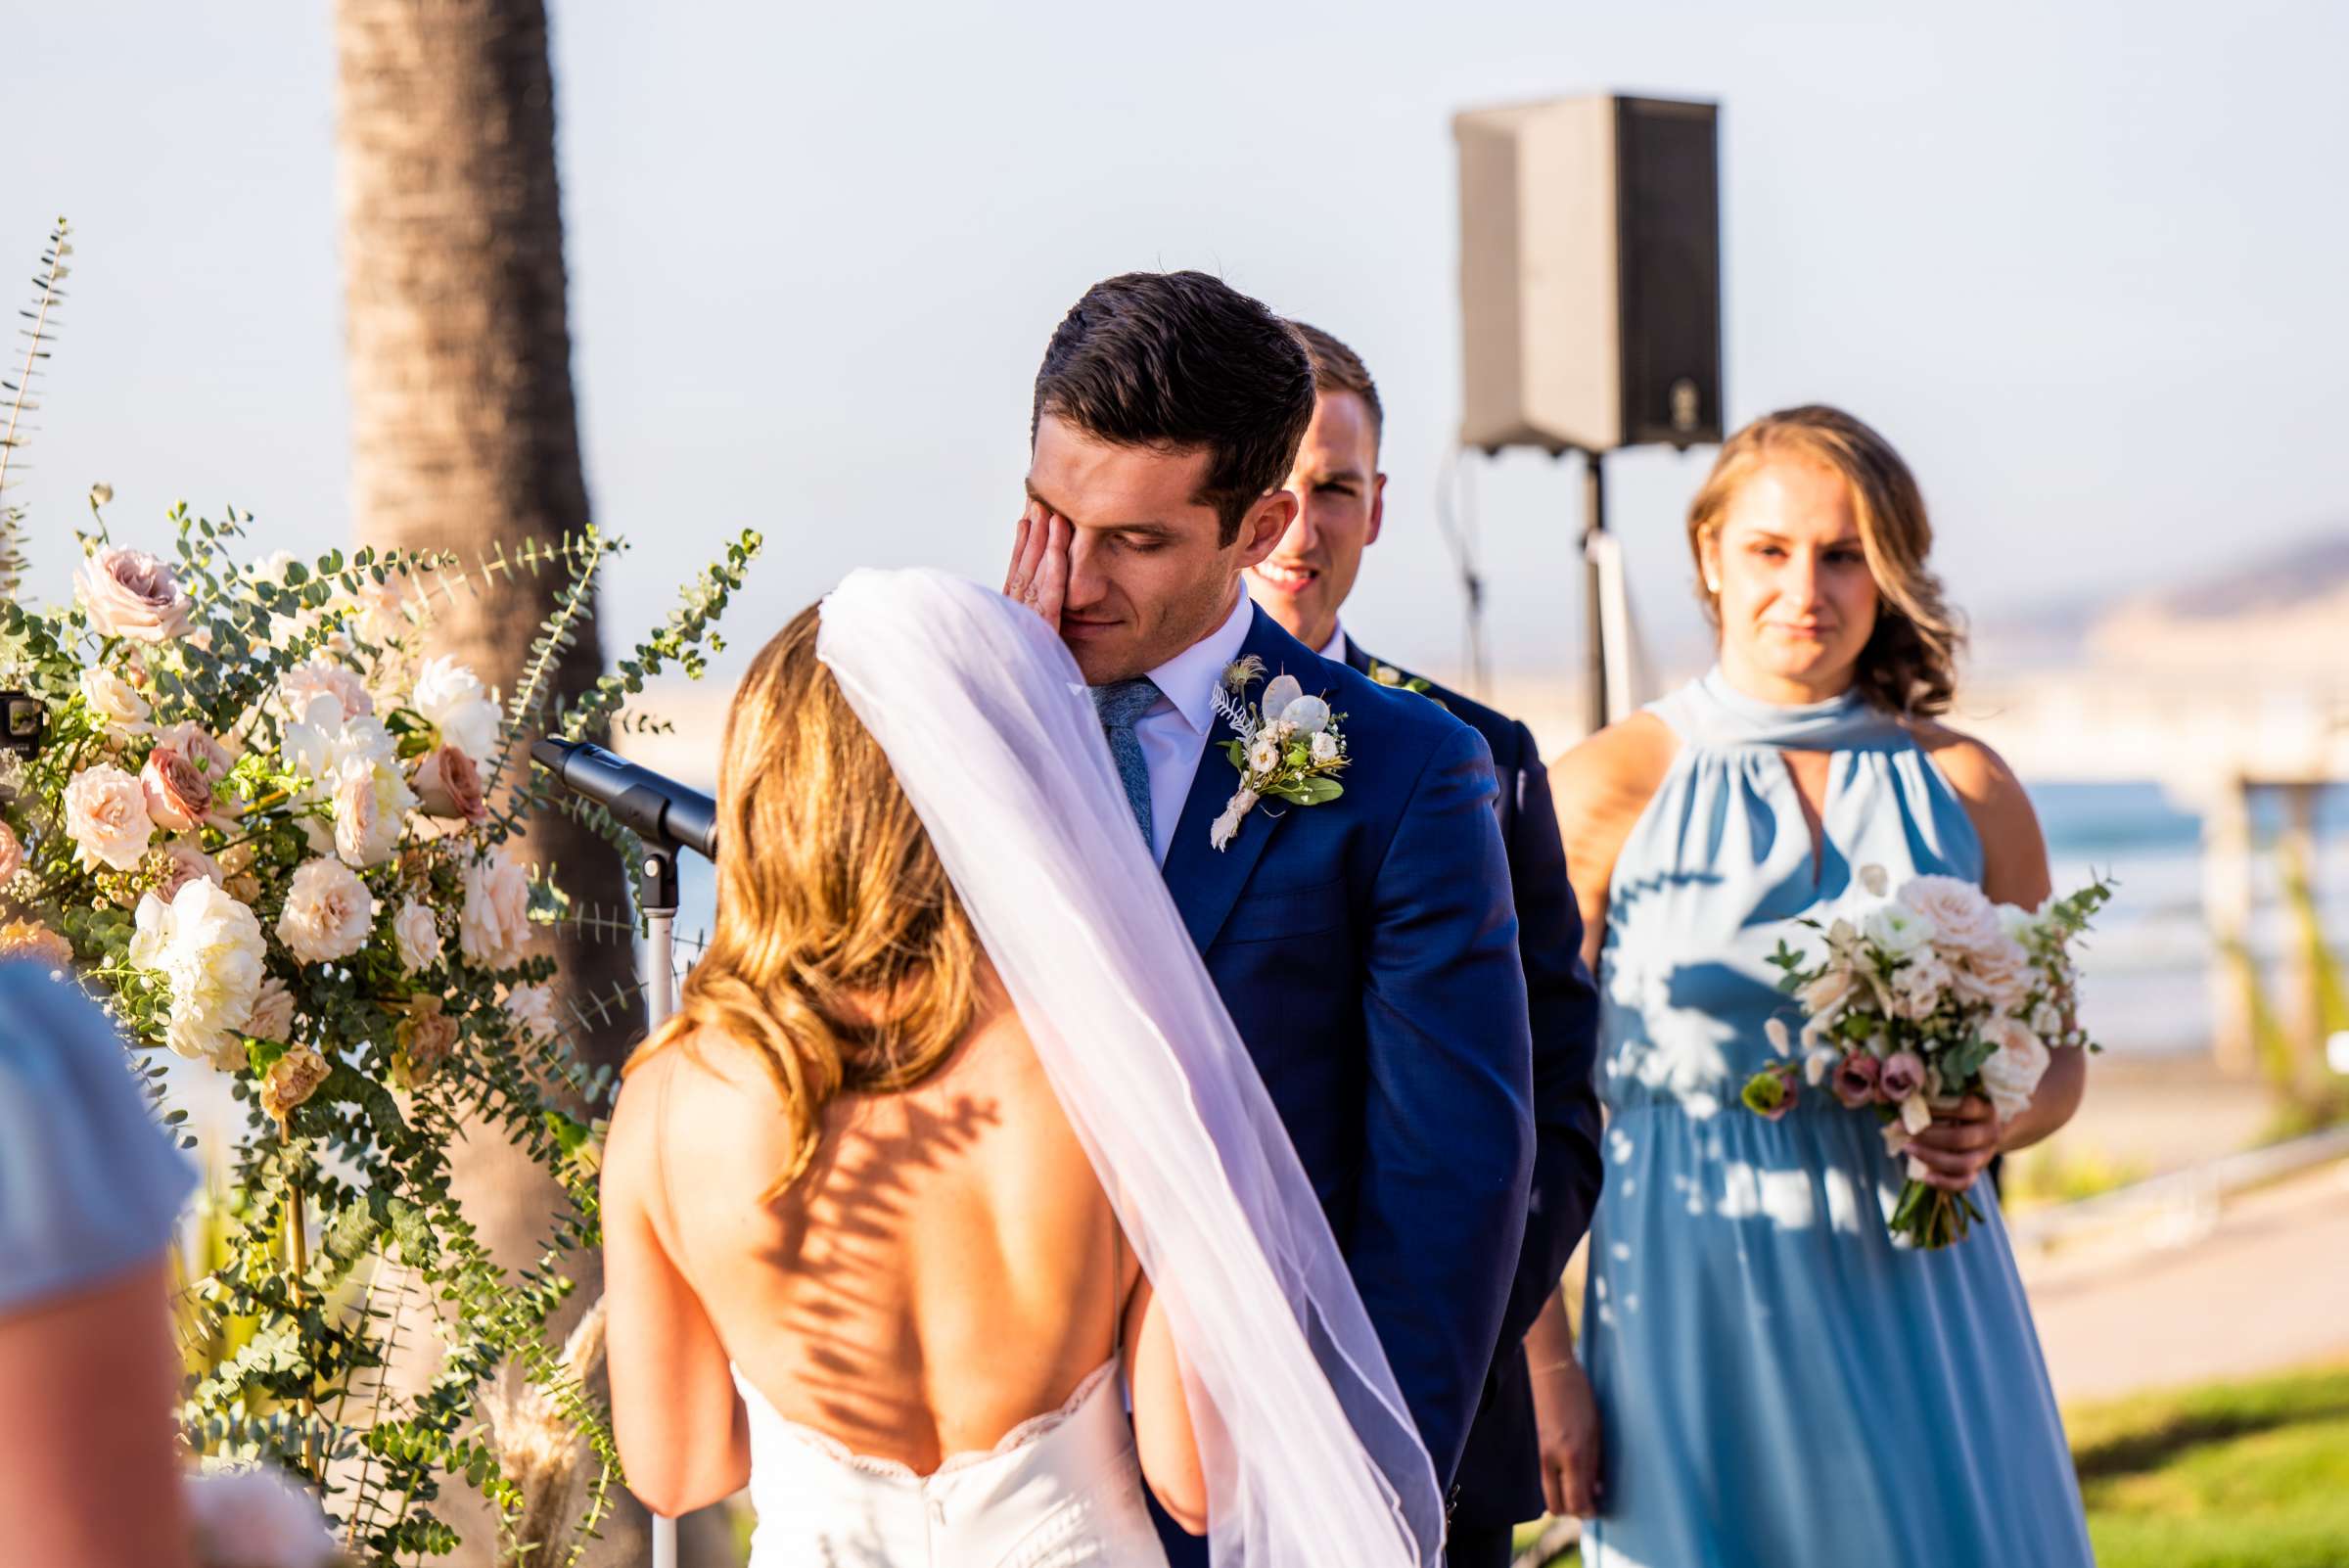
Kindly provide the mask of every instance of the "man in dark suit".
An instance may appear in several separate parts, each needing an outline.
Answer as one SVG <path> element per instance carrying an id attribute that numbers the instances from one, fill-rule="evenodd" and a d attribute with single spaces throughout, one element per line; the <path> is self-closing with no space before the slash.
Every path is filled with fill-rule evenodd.
<path id="1" fill-rule="evenodd" d="M 1316 376 L 1316 408 L 1288 483 L 1301 507 L 1280 543 L 1246 575 L 1254 598 L 1297 639 L 1385 684 L 1417 692 L 1476 728 L 1491 750 L 1498 785 L 1497 802 L 1514 896 L 1532 1036 L 1537 1149 L 1529 1221 L 1503 1321 L 1500 1345 L 1458 1474 L 1449 1557 L 1451 1568 L 1488 1568 L 1508 1561 L 1511 1526 L 1543 1511 L 1525 1335 L 1588 1227 L 1600 1186 L 1599 1111 L 1592 1080 L 1598 1000 L 1580 953 L 1583 934 L 1545 770 L 1525 724 L 1372 658 L 1343 629 L 1339 618 L 1365 547 L 1376 539 L 1383 520 L 1383 474 L 1377 471 L 1382 410 L 1374 382 L 1358 355 L 1317 328 L 1294 322 Z"/>
<path id="2" fill-rule="evenodd" d="M 1090 289 L 1056 329 L 1036 381 L 1028 500 L 1005 590 L 1056 625 L 1092 690 L 1128 805 L 1316 1191 L 1442 1486 L 1449 1487 L 1486 1385 L 1519 1256 L 1534 1151 L 1530 1041 L 1492 762 L 1483 738 L 1441 707 L 1315 655 L 1251 603 L 1239 580 L 1288 531 L 1298 501 L 1281 486 L 1313 409 L 1313 372 L 1299 340 L 1262 304 L 1200 273 L 1126 274 Z M 1243 780 L 1223 748 L 1235 733 L 1216 702 L 1219 681 L 1247 659 L 1262 662 L 1247 702 L 1284 673 L 1343 715 L 1342 795 L 1312 805 L 1255 801 L 1227 839 L 1217 828 Z M 1176 1564 L 1205 1561 L 1204 1544 L 1161 1524 Z"/>

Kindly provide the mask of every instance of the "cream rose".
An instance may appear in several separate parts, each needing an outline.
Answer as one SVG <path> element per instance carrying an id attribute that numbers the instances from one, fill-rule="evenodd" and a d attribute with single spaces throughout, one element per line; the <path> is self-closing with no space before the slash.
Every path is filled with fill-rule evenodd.
<path id="1" fill-rule="evenodd" d="M 64 796 L 67 834 L 75 846 L 76 857 L 86 870 L 104 866 L 125 871 L 135 868 L 144 857 L 154 827 L 138 778 L 111 764 L 95 764 L 72 777 Z"/>
<path id="2" fill-rule="evenodd" d="M 157 824 L 169 831 L 189 831 L 209 820 L 213 813 L 212 781 L 190 761 L 168 746 L 159 745 L 152 750 L 139 775 L 149 817 Z"/>
<path id="3" fill-rule="evenodd" d="M 2003 1125 L 2028 1108 L 2050 1060 L 2050 1051 L 2038 1036 L 2019 1020 L 2001 1016 L 1983 1029 L 1984 1037 L 1999 1047 L 1981 1066 L 1981 1083 Z"/>
<path id="4" fill-rule="evenodd" d="M 551 1040 L 558 1033 L 557 1015 L 550 988 L 544 985 L 525 985 L 511 989 L 504 1000 L 504 1009 L 526 1039 L 540 1042 Z"/>
<path id="5" fill-rule="evenodd" d="M 314 659 L 287 672 L 279 681 L 277 693 L 283 714 L 290 719 L 314 724 L 319 721 L 311 716 L 313 705 L 320 696 L 334 699 L 338 712 L 333 723 L 340 724 L 374 714 L 374 701 L 356 672 L 330 660 Z"/>
<path id="6" fill-rule="evenodd" d="M 182 840 L 173 840 L 164 844 L 155 854 L 158 877 L 156 894 L 168 902 L 192 880 L 205 880 L 225 889 L 227 877 L 216 861 L 195 845 Z"/>
<path id="7" fill-rule="evenodd" d="M 245 1032 L 255 1038 L 283 1043 L 289 1040 L 294 1015 L 294 1000 L 290 991 L 282 980 L 270 975 L 264 978 L 256 994 Z"/>
<path id="8" fill-rule="evenodd" d="M 1961 879 L 1936 875 L 1915 877 L 1903 886 L 1898 896 L 1900 904 L 1921 915 L 1932 926 L 1934 944 L 1950 958 L 1989 950 L 2008 941 L 2001 927 L 1996 908 L 1977 886 Z"/>
<path id="9" fill-rule="evenodd" d="M 444 1013 L 442 999 L 437 995 L 420 995 L 410 1002 L 408 1016 L 395 1027 L 394 1081 L 402 1087 L 412 1088 L 426 1083 L 453 1053 L 458 1036 L 456 1021 Z"/>
<path id="10" fill-rule="evenodd" d="M 168 565 L 149 552 L 107 546 L 87 556 L 73 574 L 76 593 L 88 612 L 92 625 L 103 635 L 158 644 L 185 636 L 190 624 L 192 605 Z"/>
<path id="11" fill-rule="evenodd" d="M 403 973 L 414 975 L 429 969 L 440 959 L 440 939 L 437 922 L 430 908 L 412 899 L 402 904 L 394 916 L 392 925 L 395 947 Z"/>
<path id="12" fill-rule="evenodd" d="M 54 969 L 62 969 L 71 964 L 73 957 L 72 947 L 67 940 L 38 921 L 8 920 L 0 922 L 0 960 L 26 960 L 47 964 Z"/>
<path id="13" fill-rule="evenodd" d="M 412 707 L 439 731 L 440 742 L 464 752 L 478 763 L 486 765 L 496 753 L 500 719 L 499 704 L 473 672 L 443 655 L 427 661 L 418 676 L 410 701 Z"/>
<path id="14" fill-rule="evenodd" d="M 167 902 L 150 893 L 140 900 L 127 955 L 134 965 L 161 973 L 167 982 L 170 998 L 166 1041 L 175 1053 L 228 1069 L 243 1059 L 241 1039 L 261 986 L 266 945 L 259 922 L 251 909 L 201 876 L 186 882 Z"/>
<path id="15" fill-rule="evenodd" d="M 2019 1005 L 2030 989 L 2033 975 L 2029 954 L 2020 944 L 2001 934 L 1989 946 L 1967 950 L 1955 964 L 1955 985 L 1958 994 L 1969 1000 L 1987 1002 L 2006 1011 Z"/>
<path id="16" fill-rule="evenodd" d="M 93 666 L 84 671 L 79 682 L 79 688 L 87 706 L 109 736 L 115 738 L 150 733 L 152 706 L 128 681 L 104 666 Z"/>
<path id="17" fill-rule="evenodd" d="M 296 958 L 304 963 L 332 962 L 355 954 L 367 942 L 374 911 L 374 899 L 354 872 L 340 861 L 321 857 L 305 861 L 297 869 L 291 881 L 286 906 L 276 926 L 277 935 Z"/>
<path id="18" fill-rule="evenodd" d="M 261 1088 L 260 1102 L 264 1111 L 283 1126 L 293 1110 L 309 1099 L 330 1075 L 331 1066 L 319 1052 L 307 1044 L 293 1044 L 273 1065 Z"/>
<path id="19" fill-rule="evenodd" d="M 353 757 L 342 763 L 330 798 L 336 853 L 346 863 L 359 868 L 381 864 L 396 851 L 403 830 L 405 813 L 417 801 L 397 767 L 369 758 Z"/>
<path id="20" fill-rule="evenodd" d="M 529 877 L 500 846 L 485 859 L 467 863 L 462 872 L 463 900 L 460 913 L 459 945 L 465 960 L 484 969 L 510 968 L 520 961 L 528 936 Z"/>
<path id="21" fill-rule="evenodd" d="M 487 812 L 480 770 L 471 756 L 453 746 L 443 745 L 427 754 L 417 764 L 412 784 L 424 811 L 436 817 L 460 819 L 476 824 L 486 820 Z"/>

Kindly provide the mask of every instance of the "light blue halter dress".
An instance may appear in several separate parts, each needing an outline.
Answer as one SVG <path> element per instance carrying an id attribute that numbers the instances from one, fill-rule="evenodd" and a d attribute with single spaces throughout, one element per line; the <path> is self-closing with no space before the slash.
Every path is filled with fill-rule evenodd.
<path id="1" fill-rule="evenodd" d="M 1877 1118 L 1809 1087 L 1784 1121 L 1766 1122 L 1737 1103 L 1741 1083 L 1772 1055 L 1763 1025 L 1774 1014 L 1799 1033 L 1801 1016 L 1765 960 L 1780 941 L 1816 937 L 1787 923 L 1850 897 L 1862 866 L 1980 880 L 1983 849 L 1961 803 L 1906 728 L 1856 695 L 1806 707 L 1780 708 L 1737 694 L 1717 671 L 1650 707 L 1681 742 L 1669 773 L 1624 844 L 1612 879 L 1601 969 L 1606 1183 L 1593 1226 L 1582 1348 L 1602 1419 L 1604 1513 L 1587 1529 L 1584 1550 L 1593 1568 L 2016 1568 L 2093 1563 L 2077 1484 L 2026 1299 L 1988 1182 L 1974 1191 L 1989 1220 L 1955 1247 L 1925 1254 L 1893 1245 L 1885 1226 L 1904 1175 L 1884 1150 Z M 1782 748 L 1832 753 L 1819 860 Z"/>

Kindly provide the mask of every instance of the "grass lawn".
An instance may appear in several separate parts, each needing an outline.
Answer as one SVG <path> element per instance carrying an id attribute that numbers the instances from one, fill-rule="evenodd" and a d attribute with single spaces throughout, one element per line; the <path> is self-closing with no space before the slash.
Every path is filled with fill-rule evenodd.
<path id="1" fill-rule="evenodd" d="M 2340 1568 L 2349 1562 L 2349 1366 L 2309 1369 L 2272 1378 L 2142 1396 L 2072 1409 L 2065 1414 L 2099 1568 Z M 1552 1568 L 1580 1561 L 1572 1551 L 1551 1561 Z"/>

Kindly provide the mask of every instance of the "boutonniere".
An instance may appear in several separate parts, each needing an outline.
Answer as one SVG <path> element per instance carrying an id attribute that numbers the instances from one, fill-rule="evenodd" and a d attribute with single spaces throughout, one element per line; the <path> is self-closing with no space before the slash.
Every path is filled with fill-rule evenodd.
<path id="1" fill-rule="evenodd" d="M 1381 664 L 1373 659 L 1370 663 L 1369 676 L 1375 683 L 1424 696 L 1430 701 L 1449 712 L 1448 705 L 1432 695 L 1432 683 L 1424 677 L 1406 674 L 1398 668 Z"/>
<path id="2" fill-rule="evenodd" d="M 1339 719 L 1321 698 L 1306 695 L 1297 679 L 1284 673 L 1267 683 L 1258 704 L 1244 700 L 1248 687 L 1265 672 L 1263 661 L 1251 655 L 1227 667 L 1215 696 L 1215 709 L 1231 726 L 1238 737 L 1225 744 L 1225 753 L 1241 776 L 1241 783 L 1210 829 L 1214 848 L 1222 852 L 1236 836 L 1242 818 L 1267 795 L 1301 806 L 1318 805 L 1342 796 L 1343 788 L 1333 776 L 1350 761 Z"/>

